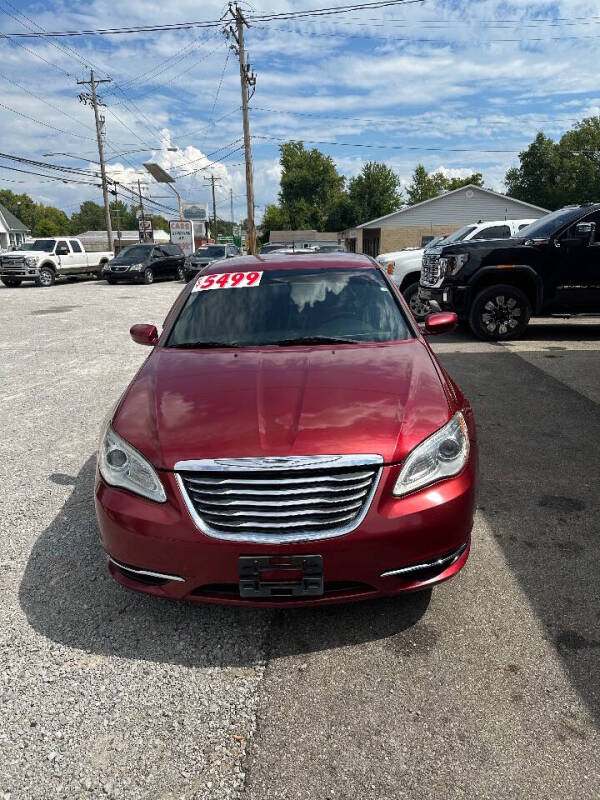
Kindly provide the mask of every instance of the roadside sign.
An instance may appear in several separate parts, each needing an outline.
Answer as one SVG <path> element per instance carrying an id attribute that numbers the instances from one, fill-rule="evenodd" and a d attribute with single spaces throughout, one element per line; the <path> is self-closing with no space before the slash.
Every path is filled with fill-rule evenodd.
<path id="1" fill-rule="evenodd" d="M 141 242 L 153 242 L 153 228 L 151 219 L 141 219 L 138 221 L 139 231 L 139 237 Z"/>
<path id="2" fill-rule="evenodd" d="M 196 202 L 183 202 L 182 205 L 184 219 L 205 222 L 208 218 L 208 204 Z"/>
<path id="3" fill-rule="evenodd" d="M 189 220 L 172 220 L 169 222 L 170 230 L 170 237 L 172 243 L 180 246 L 184 252 L 185 256 L 191 255 L 194 251 L 193 223 Z"/>

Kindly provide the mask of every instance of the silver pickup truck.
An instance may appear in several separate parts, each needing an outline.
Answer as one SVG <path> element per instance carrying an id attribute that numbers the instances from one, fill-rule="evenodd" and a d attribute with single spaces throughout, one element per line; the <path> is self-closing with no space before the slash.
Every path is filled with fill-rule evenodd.
<path id="1" fill-rule="evenodd" d="M 23 246 L 21 250 L 0 254 L 0 280 L 8 287 L 17 287 L 24 281 L 33 281 L 37 286 L 46 287 L 53 285 L 56 279 L 62 276 L 66 277 L 87 274 L 100 275 L 103 265 L 114 257 L 114 253 L 109 251 L 87 253 L 79 239 L 62 237 L 49 237 L 37 239 Z"/>

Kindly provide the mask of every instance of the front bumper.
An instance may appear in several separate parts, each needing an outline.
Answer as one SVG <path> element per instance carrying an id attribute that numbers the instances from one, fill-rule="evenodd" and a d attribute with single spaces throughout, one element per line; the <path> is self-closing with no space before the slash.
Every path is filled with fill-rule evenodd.
<path id="1" fill-rule="evenodd" d="M 419 284 L 419 299 L 428 301 L 433 307 L 443 311 L 453 311 L 462 317 L 467 316 L 471 302 L 471 288 L 468 286 L 450 286 L 435 288 L 427 287 Z"/>
<path id="2" fill-rule="evenodd" d="M 468 558 L 475 503 L 476 463 L 476 444 L 472 441 L 470 461 L 460 475 L 402 498 L 393 498 L 391 491 L 400 467 L 385 467 L 371 506 L 361 524 L 354 531 L 335 538 L 283 544 L 242 543 L 209 537 L 197 528 L 187 509 L 174 473 L 160 472 L 168 498 L 166 503 L 158 504 L 106 484 L 97 473 L 95 502 L 102 544 L 110 559 L 109 570 L 116 580 L 131 589 L 159 596 L 196 602 L 253 605 L 312 605 L 394 595 L 426 588 L 452 577 L 462 568 Z M 320 555 L 323 563 L 324 595 L 304 598 L 250 599 L 240 597 L 239 590 L 239 560 L 241 556 L 273 556 Z"/>
<path id="3" fill-rule="evenodd" d="M 35 267 L 4 268 L 0 266 L 0 278 L 15 278 L 23 280 L 35 280 L 39 274 L 39 269 Z"/>

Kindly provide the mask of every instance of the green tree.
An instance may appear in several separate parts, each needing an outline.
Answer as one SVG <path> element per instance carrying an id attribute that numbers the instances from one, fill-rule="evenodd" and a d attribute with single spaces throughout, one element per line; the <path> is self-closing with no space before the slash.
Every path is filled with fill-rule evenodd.
<path id="1" fill-rule="evenodd" d="M 289 141 L 280 146 L 280 161 L 282 169 L 279 198 L 282 210 L 289 220 L 292 229 L 309 228 L 319 230 L 327 229 L 328 213 L 333 203 L 344 190 L 344 177 L 339 175 L 332 158 L 321 153 L 318 149 L 306 150 L 301 142 Z"/>
<path id="2" fill-rule="evenodd" d="M 279 205 L 271 204 L 266 206 L 262 221 L 260 226 L 262 231 L 261 240 L 261 244 L 269 241 L 270 230 L 285 230 L 290 229 L 290 221 L 285 212 Z M 243 222 L 242 227 L 247 229 L 247 221 Z"/>
<path id="3" fill-rule="evenodd" d="M 505 177 L 506 190 L 509 195 L 523 201 L 554 210 L 564 204 L 565 191 L 561 176 L 562 170 L 560 147 L 540 131 L 527 149 L 519 154 L 520 166 L 508 170 Z"/>
<path id="4" fill-rule="evenodd" d="M 68 217 L 63 211 L 52 206 L 44 206 L 40 205 L 31 232 L 33 236 L 53 236 L 64 235 L 70 233 L 70 222 Z M 50 233 L 50 228 L 55 232 Z"/>
<path id="5" fill-rule="evenodd" d="M 348 196 L 357 221 L 350 224 L 356 224 L 380 217 L 393 212 L 398 209 L 402 202 L 399 177 L 386 164 L 374 162 L 368 162 L 363 167 L 360 174 L 349 181 Z"/>
<path id="6" fill-rule="evenodd" d="M 411 182 L 407 190 L 408 204 L 413 205 L 435 197 L 439 194 L 442 188 L 439 178 L 436 180 L 435 176 L 428 173 L 423 164 L 418 164 L 414 171 Z"/>
<path id="7" fill-rule="evenodd" d="M 49 237 L 59 236 L 61 233 L 60 228 L 52 218 L 42 217 L 36 223 L 32 235 L 39 237 L 51 236 Z"/>
<path id="8" fill-rule="evenodd" d="M 443 182 L 442 188 L 451 191 L 470 185 L 474 185 L 480 187 L 484 186 L 482 173 L 477 172 L 462 178 L 449 178 L 437 172 L 436 175 L 441 175 Z"/>
<path id="9" fill-rule="evenodd" d="M 104 207 L 92 201 L 84 201 L 80 206 L 79 211 L 72 214 L 71 221 L 71 232 L 75 235 L 91 230 L 106 230 L 106 225 Z"/>
<path id="10" fill-rule="evenodd" d="M 49 206 L 35 202 L 28 194 L 16 194 L 9 190 L 0 190 L 0 203 L 10 211 L 35 235 L 57 235 L 68 234 L 70 230 L 69 219 L 63 211 L 53 206 Z M 54 234 L 47 233 L 39 234 L 39 225 L 44 220 L 52 223 Z M 45 230 L 49 226 L 44 225 Z"/>

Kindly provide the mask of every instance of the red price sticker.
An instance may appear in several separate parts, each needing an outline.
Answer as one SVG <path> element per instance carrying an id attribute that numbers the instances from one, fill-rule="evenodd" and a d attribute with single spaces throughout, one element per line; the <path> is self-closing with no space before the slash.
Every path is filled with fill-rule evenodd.
<path id="1" fill-rule="evenodd" d="M 193 292 L 218 289 L 247 288 L 259 285 L 263 274 L 262 270 L 252 272 L 240 272 L 222 273 L 203 275 L 199 277 L 192 290 Z"/>

